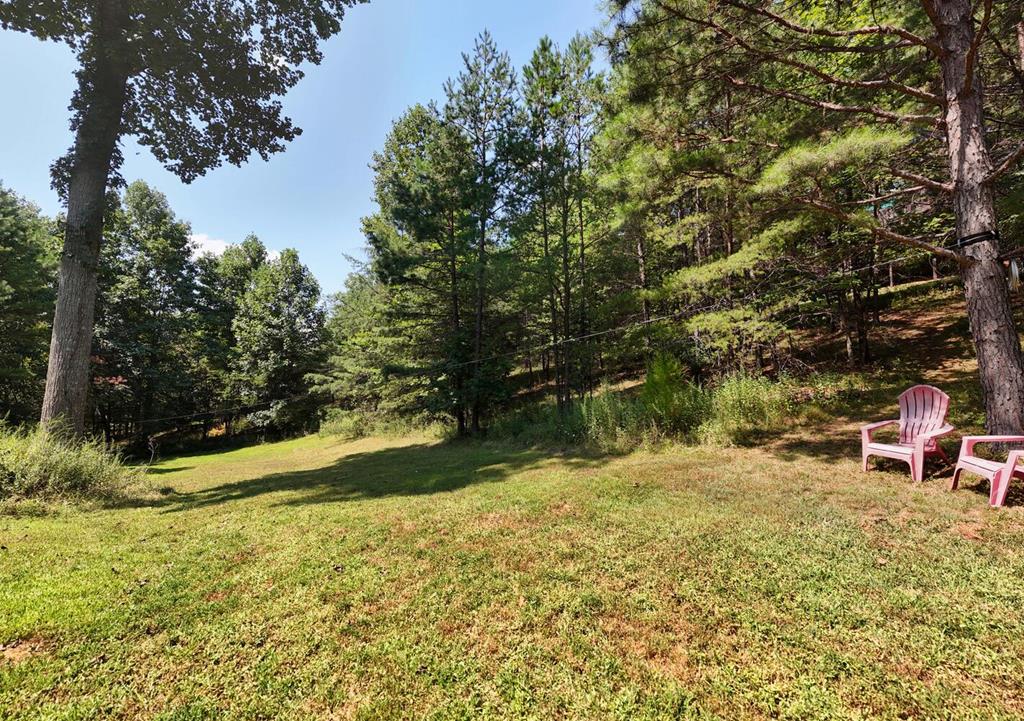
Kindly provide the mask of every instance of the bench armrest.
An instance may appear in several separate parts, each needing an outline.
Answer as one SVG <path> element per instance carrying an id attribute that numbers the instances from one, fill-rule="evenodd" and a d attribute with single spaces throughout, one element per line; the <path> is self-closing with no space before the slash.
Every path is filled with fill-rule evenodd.
<path id="1" fill-rule="evenodd" d="M 1020 435 L 979 435 L 977 436 L 965 436 L 962 440 L 961 455 L 973 455 L 974 446 L 980 443 L 1024 443 L 1024 436 Z"/>

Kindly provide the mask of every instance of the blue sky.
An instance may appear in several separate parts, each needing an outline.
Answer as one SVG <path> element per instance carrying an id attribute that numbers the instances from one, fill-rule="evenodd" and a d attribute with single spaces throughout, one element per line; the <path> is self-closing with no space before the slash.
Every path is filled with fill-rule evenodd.
<path id="1" fill-rule="evenodd" d="M 376 0 L 349 10 L 341 34 L 326 44 L 324 63 L 314 68 L 284 100 L 285 110 L 305 133 L 267 163 L 256 158 L 242 167 L 222 166 L 188 186 L 163 169 L 146 150 L 126 142 L 123 175 L 128 180 L 143 179 L 166 194 L 174 211 L 215 248 L 218 241 L 237 242 L 253 231 L 272 249 L 294 247 L 317 276 L 325 292 L 340 290 L 351 267 L 343 255 L 360 255 L 363 245 L 358 219 L 372 211 L 372 175 L 367 166 L 374 150 L 380 147 L 392 122 L 411 104 L 441 97 L 444 80 L 457 74 L 461 64 L 460 52 L 471 49 L 475 36 L 486 27 L 519 68 L 526 63 L 539 38 L 546 34 L 562 45 L 578 31 L 587 32 L 602 22 L 599 0 Z M 54 215 L 59 209 L 58 199 L 49 187 L 48 165 L 71 145 L 67 107 L 73 88 L 74 58 L 64 46 L 44 43 L 23 34 L 0 30 L 0 93 L 5 109 L 0 115 L 0 182 Z"/>

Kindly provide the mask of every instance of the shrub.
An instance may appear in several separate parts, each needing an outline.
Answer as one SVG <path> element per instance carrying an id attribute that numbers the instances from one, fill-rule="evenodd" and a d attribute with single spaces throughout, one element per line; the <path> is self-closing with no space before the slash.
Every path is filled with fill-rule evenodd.
<path id="1" fill-rule="evenodd" d="M 711 411 L 711 396 L 701 387 L 686 379 L 683 365 L 675 358 L 665 354 L 658 354 L 648 370 L 641 397 L 652 420 L 663 433 L 688 434 L 702 423 Z"/>
<path id="2" fill-rule="evenodd" d="M 119 456 L 109 453 L 97 442 L 74 442 L 57 433 L 36 429 L 31 431 L 0 427 L 0 498 L 25 499 L 29 498 L 52 499 L 71 497 L 109 497 L 116 496 L 141 479 L 143 471 L 125 466 Z"/>

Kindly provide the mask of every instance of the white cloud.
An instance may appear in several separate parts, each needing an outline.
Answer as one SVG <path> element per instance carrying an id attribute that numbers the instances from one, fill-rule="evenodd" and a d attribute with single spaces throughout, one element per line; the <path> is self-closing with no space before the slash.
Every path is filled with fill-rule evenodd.
<path id="1" fill-rule="evenodd" d="M 191 240 L 195 246 L 193 256 L 197 258 L 205 253 L 211 253 L 218 256 L 224 253 L 227 248 L 234 244 L 221 239 L 211 238 L 208 234 L 202 233 L 190 235 Z M 281 254 L 279 250 L 267 249 L 267 258 L 272 261 L 278 259 Z"/>
<path id="2" fill-rule="evenodd" d="M 189 237 L 195 246 L 194 255 L 196 257 L 208 252 L 217 255 L 222 254 L 230 244 L 222 239 L 211 238 L 208 234 L 202 233 L 197 234 L 193 234 Z"/>

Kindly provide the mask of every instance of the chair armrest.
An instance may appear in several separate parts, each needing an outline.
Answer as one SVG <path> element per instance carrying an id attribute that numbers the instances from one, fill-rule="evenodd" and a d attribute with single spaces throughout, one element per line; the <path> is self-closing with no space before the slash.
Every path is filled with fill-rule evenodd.
<path id="1" fill-rule="evenodd" d="M 920 433 L 917 437 L 924 439 L 932 439 L 945 436 L 955 431 L 955 427 L 947 424 L 937 429 Z"/>
<path id="2" fill-rule="evenodd" d="M 1017 450 L 1011 452 L 1008 457 L 1006 468 L 1012 473 L 1018 462 L 1024 458 L 1024 450 Z"/>
<path id="3" fill-rule="evenodd" d="M 1024 443 L 1024 436 L 1018 435 L 981 435 L 977 436 L 964 436 L 961 451 L 962 455 L 973 455 L 974 446 L 980 443 Z"/>
<path id="4" fill-rule="evenodd" d="M 861 429 L 862 438 L 867 442 L 871 442 L 872 433 L 878 429 L 890 425 L 898 424 L 900 420 L 896 419 L 888 420 L 876 422 L 862 426 Z"/>
<path id="5" fill-rule="evenodd" d="M 947 424 L 939 428 L 923 432 L 918 434 L 914 441 L 915 448 L 919 451 L 923 451 L 924 447 L 931 441 L 951 433 L 956 429 L 952 426 Z"/>

